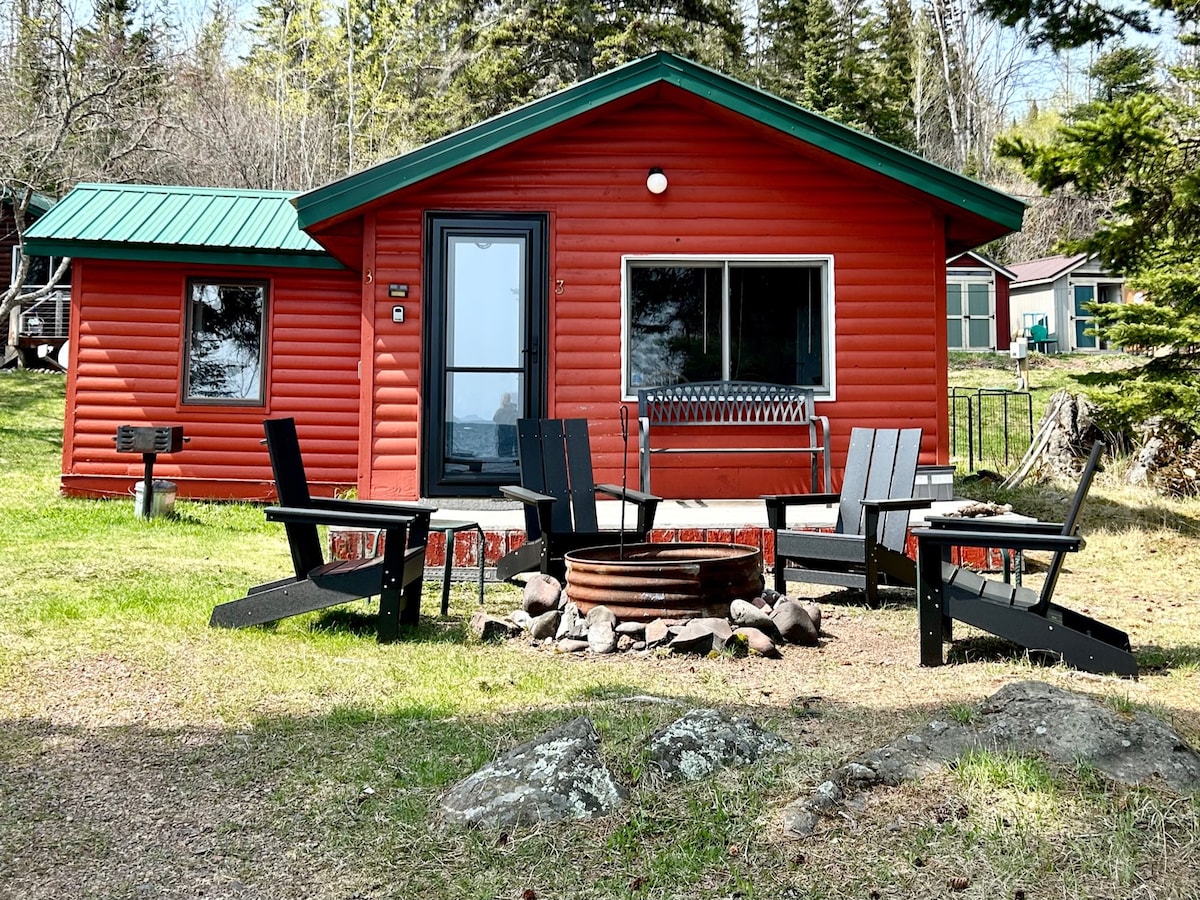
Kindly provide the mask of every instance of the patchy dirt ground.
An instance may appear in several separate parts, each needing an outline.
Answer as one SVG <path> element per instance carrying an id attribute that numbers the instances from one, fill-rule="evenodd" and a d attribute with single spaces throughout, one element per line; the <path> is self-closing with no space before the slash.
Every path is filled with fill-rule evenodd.
<path id="1" fill-rule="evenodd" d="M 370 835 L 371 800 L 348 777 L 342 761 L 321 760 L 326 750 L 370 757 L 376 744 L 396 739 L 395 723 L 361 723 L 345 733 L 319 718 L 282 726 L 232 728 L 186 720 L 176 694 L 190 690 L 112 656 L 93 660 L 75 672 L 47 667 L 36 673 L 43 715 L 5 718 L 1 762 L 0 897 L 27 900 L 58 898 L 341 898 L 377 895 L 372 867 L 380 862 L 378 850 L 362 846 L 358 858 L 348 850 Z M 917 667 L 911 601 L 899 594 L 891 607 L 877 612 L 838 603 L 824 604 L 825 639 L 819 649 L 788 648 L 784 659 L 690 659 L 654 655 L 565 659 L 562 663 L 606 670 L 608 684 L 681 697 L 714 697 L 775 724 L 800 749 L 797 784 L 812 786 L 831 767 L 927 718 L 931 710 L 976 702 L 1013 679 L 1033 677 L 1102 697 L 1120 695 L 1140 704 L 1165 706 L 1174 724 L 1194 739 L 1200 732 L 1200 685 L 1191 673 L 1192 704 L 1160 704 L 1164 674 L 1131 682 L 1033 665 L 1009 648 L 983 639 L 964 643 L 957 651 L 971 662 L 937 669 Z M 411 802 L 431 805 L 437 791 L 413 788 Z M 500 652 L 522 655 L 545 652 L 514 645 Z M 780 807 L 796 797 L 780 796 Z"/>

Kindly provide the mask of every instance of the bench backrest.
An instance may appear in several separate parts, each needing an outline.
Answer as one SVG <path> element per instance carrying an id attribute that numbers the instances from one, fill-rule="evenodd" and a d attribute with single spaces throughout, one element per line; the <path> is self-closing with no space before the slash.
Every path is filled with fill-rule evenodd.
<path id="1" fill-rule="evenodd" d="M 720 382 L 686 383 L 638 390 L 638 416 L 649 423 L 673 426 L 734 424 L 785 425 L 805 424 L 811 422 L 816 414 L 812 389 L 752 382 Z"/>
<path id="2" fill-rule="evenodd" d="M 840 497 L 835 533 L 863 535 L 864 517 L 861 501 L 910 498 L 913 493 L 922 433 L 921 428 L 899 429 L 876 429 L 856 427 L 852 429 Z M 882 545 L 898 552 L 904 552 L 909 516 L 908 511 L 894 511 L 881 514 L 876 540 Z"/>

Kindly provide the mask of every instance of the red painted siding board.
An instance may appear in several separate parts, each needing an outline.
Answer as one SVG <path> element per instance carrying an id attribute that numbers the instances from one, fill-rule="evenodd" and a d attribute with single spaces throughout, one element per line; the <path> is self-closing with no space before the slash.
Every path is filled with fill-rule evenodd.
<path id="1" fill-rule="evenodd" d="M 622 452 L 616 422 L 620 402 L 620 283 L 623 255 L 799 253 L 834 256 L 839 401 L 822 403 L 843 452 L 851 425 L 888 421 L 937 428 L 934 370 L 938 274 L 929 264 L 942 222 L 930 204 L 864 170 L 830 162 L 830 156 L 726 116 L 712 116 L 664 102 L 649 102 L 528 142 L 378 206 L 375 250 L 377 271 L 402 271 L 409 286 L 408 317 L 420 316 L 419 236 L 424 209 L 551 211 L 551 281 L 562 281 L 564 293 L 553 298 L 549 414 L 586 415 L 592 426 L 598 480 L 619 480 Z M 402 411 L 394 386 L 397 372 L 408 385 L 420 384 L 420 347 L 414 332 L 392 330 L 383 286 L 377 287 L 375 361 L 379 369 L 373 389 L 378 406 L 374 434 Z M 702 496 L 750 496 L 800 482 L 800 475 L 744 457 L 703 457 L 694 467 L 712 473 Z M 416 472 L 419 457 L 387 456 L 393 445 L 373 439 L 374 466 Z M 651 198 L 644 188 L 644 173 L 653 163 L 665 169 L 671 184 L 663 198 Z"/>
<path id="2" fill-rule="evenodd" d="M 118 418 L 138 414 L 178 423 L 206 440 L 177 456 L 181 487 L 244 496 L 270 482 L 258 436 L 265 415 L 295 414 L 301 423 L 301 444 L 312 443 L 320 480 L 366 485 L 369 496 L 414 498 L 421 451 L 419 422 L 423 315 L 423 219 L 426 209 L 549 212 L 551 280 L 563 282 L 563 294 L 552 297 L 548 413 L 588 416 L 595 443 L 598 481 L 616 481 L 626 460 L 616 420 L 621 403 L 621 268 L 623 255 L 809 254 L 834 258 L 837 399 L 819 404 L 832 421 L 837 459 L 854 424 L 918 424 L 927 429 L 924 456 L 935 454 L 945 413 L 937 367 L 946 361 L 936 345 L 945 287 L 934 261 L 944 248 L 943 221 L 934 201 L 834 157 L 666 86 L 580 118 L 379 203 L 366 216 L 348 217 L 320 235 L 337 257 L 356 270 L 372 270 L 373 283 L 352 272 L 272 272 L 269 399 L 262 408 L 195 409 L 178 404 L 184 277 L 229 272 L 150 265 L 133 304 L 120 265 L 87 260 L 87 303 L 79 310 L 78 365 L 67 390 L 97 401 L 67 426 L 90 441 L 107 437 Z M 743 457 L 689 458 L 655 467 L 655 488 L 670 496 L 747 496 L 802 487 L 807 460 Z M 100 443 L 89 449 L 97 484 L 106 485 L 131 464 Z M 645 171 L 654 164 L 665 169 L 671 186 L 662 198 L 651 197 L 644 187 Z M 392 323 L 388 283 L 408 284 L 405 324 Z M 64 456 L 64 486 L 86 485 Z"/>
<path id="3" fill-rule="evenodd" d="M 125 492 L 127 476 L 141 474 L 141 455 L 117 454 L 112 438 L 120 424 L 182 425 L 189 440 L 181 453 L 158 457 L 156 475 L 176 480 L 181 496 L 266 499 L 272 478 L 262 440 L 262 419 L 272 415 L 295 415 L 310 474 L 324 494 L 355 482 L 359 422 L 357 373 L 361 319 L 356 273 L 139 264 L 136 291 L 130 289 L 128 264 L 88 259 L 76 265 L 73 304 L 75 359 L 70 374 L 62 485 L 68 493 L 106 496 Z M 268 348 L 267 401 L 262 407 L 180 403 L 186 282 L 189 277 L 270 279 L 268 322 L 274 342 Z"/>

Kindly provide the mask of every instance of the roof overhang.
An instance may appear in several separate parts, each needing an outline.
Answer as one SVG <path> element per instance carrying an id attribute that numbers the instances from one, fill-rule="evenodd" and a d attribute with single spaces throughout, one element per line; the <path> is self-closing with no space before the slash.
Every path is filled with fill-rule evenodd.
<path id="1" fill-rule="evenodd" d="M 46 238 L 26 238 L 25 251 L 28 256 L 58 256 L 85 259 L 96 259 L 234 266 L 318 269 L 345 269 L 344 265 L 329 254 L 270 252 L 229 249 L 215 250 L 202 247 L 173 246 L 62 240 L 50 237 Z"/>
<path id="2" fill-rule="evenodd" d="M 947 253 L 960 252 L 1021 228 L 1025 205 L 1022 201 L 760 90 L 672 54 L 661 51 L 602 74 L 357 173 L 292 198 L 301 229 L 323 229 L 392 194 L 638 92 L 657 83 L 666 83 L 746 116 L 781 133 L 813 145 L 926 194 L 948 210 Z"/>
<path id="3" fill-rule="evenodd" d="M 80 183 L 27 230 L 24 251 L 30 255 L 154 262 L 341 270 L 344 266 L 297 226 L 290 192 L 229 189 L 178 186 Z"/>

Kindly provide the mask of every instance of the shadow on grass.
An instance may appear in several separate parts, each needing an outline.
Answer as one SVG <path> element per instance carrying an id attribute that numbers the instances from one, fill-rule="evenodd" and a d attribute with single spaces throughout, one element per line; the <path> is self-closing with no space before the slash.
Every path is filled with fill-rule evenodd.
<path id="1" fill-rule="evenodd" d="M 309 631 L 328 634 L 344 634 L 373 639 L 378 637 L 378 618 L 376 613 L 342 607 L 336 607 L 321 611 L 314 616 L 309 626 Z M 442 643 L 465 644 L 469 642 L 464 622 L 459 619 L 431 619 L 423 616 L 416 628 L 401 626 L 399 641 L 405 643 Z"/>
<path id="2" fill-rule="evenodd" d="M 828 604 L 836 606 L 869 608 L 864 590 L 851 588 L 849 589 L 837 590 L 815 597 L 798 596 L 789 591 L 787 595 L 803 602 L 813 602 L 819 605 Z M 879 603 L 876 609 L 889 608 L 916 608 L 916 594 L 914 589 L 898 586 L 879 586 Z"/>
<path id="3" fill-rule="evenodd" d="M 946 662 L 953 664 L 966 664 L 986 662 L 1011 664 L 1027 663 L 1033 667 L 1046 668 L 1058 665 L 1061 661 L 1059 655 L 1051 651 L 1039 650 L 1028 650 L 1004 639 L 989 635 L 975 635 L 954 641 L 946 650 Z M 1200 667 L 1200 645 L 1184 645 L 1166 648 L 1155 645 L 1146 645 L 1133 648 L 1140 676 L 1165 675 L 1178 668 L 1193 669 Z"/>
<path id="4" fill-rule="evenodd" d="M 1142 674 L 1166 674 L 1176 668 L 1200 669 L 1200 644 L 1163 647 L 1156 645 L 1144 645 L 1135 649 L 1135 654 Z"/>

